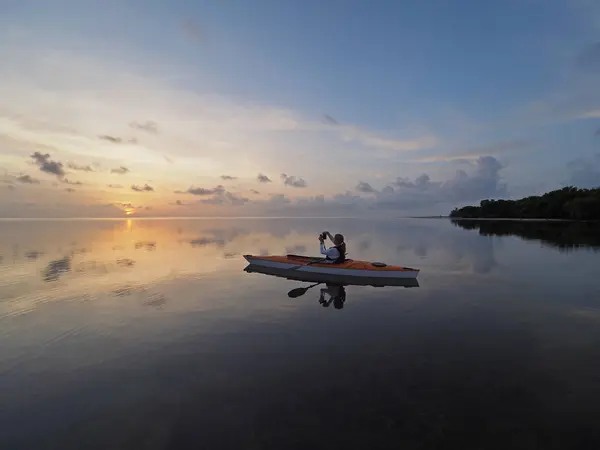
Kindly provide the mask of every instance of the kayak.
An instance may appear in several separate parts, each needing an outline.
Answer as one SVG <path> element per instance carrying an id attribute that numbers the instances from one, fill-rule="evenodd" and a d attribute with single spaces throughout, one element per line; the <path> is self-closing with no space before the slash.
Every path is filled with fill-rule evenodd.
<path id="1" fill-rule="evenodd" d="M 323 283 L 328 285 L 351 286 L 366 286 L 381 287 L 392 286 L 410 288 L 415 287 L 419 287 L 419 283 L 416 278 L 389 278 L 361 276 L 359 277 L 355 276 L 337 275 L 309 272 L 304 272 L 299 270 L 275 268 L 252 264 L 248 264 L 243 270 L 248 273 L 255 273 L 277 277 L 295 281 L 299 281 L 313 283 Z"/>
<path id="2" fill-rule="evenodd" d="M 323 258 L 289 254 L 284 256 L 266 256 L 244 255 L 244 257 L 252 266 L 259 266 L 277 269 L 292 270 L 299 272 L 329 275 L 340 275 L 347 277 L 379 279 L 413 279 L 417 277 L 419 273 L 419 269 L 390 265 L 383 263 L 348 259 L 344 262 L 340 264 L 334 264 L 326 262 Z"/>

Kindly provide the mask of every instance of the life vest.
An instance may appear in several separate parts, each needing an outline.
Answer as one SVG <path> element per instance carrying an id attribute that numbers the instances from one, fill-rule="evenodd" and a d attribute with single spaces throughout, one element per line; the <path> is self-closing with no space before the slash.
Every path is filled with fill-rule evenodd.
<path id="1" fill-rule="evenodd" d="M 342 245 L 332 247 L 338 250 L 339 254 L 338 258 L 334 259 L 332 258 L 326 257 L 327 260 L 333 261 L 333 264 L 340 264 L 342 263 L 347 259 L 345 258 L 346 254 L 346 247 L 345 243 L 342 243 Z"/>

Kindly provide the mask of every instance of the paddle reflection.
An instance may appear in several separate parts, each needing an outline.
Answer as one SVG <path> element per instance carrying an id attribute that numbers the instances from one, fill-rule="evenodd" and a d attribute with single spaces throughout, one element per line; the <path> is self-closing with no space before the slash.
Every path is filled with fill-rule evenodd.
<path id="1" fill-rule="evenodd" d="M 341 275 L 335 275 L 301 272 L 296 270 L 286 269 L 280 269 L 250 264 L 243 269 L 248 273 L 257 273 L 295 281 L 313 283 L 309 286 L 296 288 L 289 291 L 287 295 L 291 298 L 296 298 L 302 296 L 308 291 L 318 286 L 318 302 L 321 306 L 326 308 L 333 305 L 334 309 L 341 309 L 345 306 L 347 292 L 346 291 L 346 286 L 363 286 L 382 287 L 389 286 L 412 287 L 420 287 L 416 278 L 396 279 L 386 279 L 362 277 L 359 279 Z"/>

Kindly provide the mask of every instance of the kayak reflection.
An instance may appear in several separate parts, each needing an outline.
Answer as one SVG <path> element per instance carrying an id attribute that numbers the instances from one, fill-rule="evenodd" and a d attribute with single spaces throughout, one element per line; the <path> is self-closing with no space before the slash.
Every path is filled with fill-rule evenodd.
<path id="1" fill-rule="evenodd" d="M 258 273 L 296 281 L 314 283 L 306 287 L 295 288 L 288 292 L 288 297 L 295 298 L 303 295 L 309 290 L 320 285 L 319 294 L 319 303 L 324 307 L 328 307 L 332 305 L 336 309 L 343 309 L 346 299 L 346 286 L 365 286 L 382 287 L 389 286 L 412 287 L 420 287 L 416 278 L 393 279 L 372 278 L 362 277 L 358 279 L 354 277 L 347 276 L 305 272 L 301 272 L 296 270 L 283 269 L 250 264 L 243 270 L 248 273 Z"/>

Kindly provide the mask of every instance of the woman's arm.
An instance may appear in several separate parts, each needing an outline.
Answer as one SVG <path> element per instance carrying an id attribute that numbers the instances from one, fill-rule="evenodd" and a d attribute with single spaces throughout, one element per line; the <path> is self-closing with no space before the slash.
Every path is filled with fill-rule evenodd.
<path id="1" fill-rule="evenodd" d="M 327 250 L 323 241 L 321 241 L 320 244 L 320 253 L 324 255 L 327 255 Z"/>

